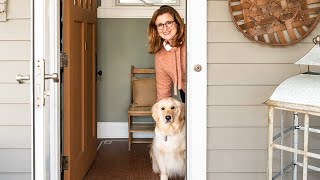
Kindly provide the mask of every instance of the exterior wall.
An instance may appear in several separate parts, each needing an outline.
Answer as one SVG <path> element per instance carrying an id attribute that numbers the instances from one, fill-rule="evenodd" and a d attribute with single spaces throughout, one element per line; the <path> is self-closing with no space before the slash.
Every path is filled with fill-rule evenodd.
<path id="1" fill-rule="evenodd" d="M 30 0 L 9 0 L 7 6 L 7 16 L 8 20 L 5 22 L 0 22 L 0 70 L 1 74 L 0 79 L 0 158 L 0 179 L 11 180 L 20 180 L 31 179 L 31 134 L 32 130 L 31 125 L 30 94 L 30 87 L 29 83 L 19 85 L 14 77 L 18 74 L 28 75 L 30 70 L 31 42 L 30 44 L 31 34 L 31 23 Z"/>
<path id="2" fill-rule="evenodd" d="M 319 25 L 304 41 L 294 45 L 285 47 L 270 47 L 253 42 L 247 39 L 237 30 L 232 21 L 229 12 L 227 1 L 223 0 L 208 0 L 208 67 L 208 121 L 207 125 L 208 135 L 208 162 L 207 170 L 208 180 L 262 180 L 267 179 L 267 127 L 268 123 L 267 119 L 268 115 L 267 107 L 261 104 L 270 97 L 276 87 L 287 78 L 299 74 L 300 70 L 305 72 L 305 67 L 301 67 L 293 64 L 305 54 L 313 47 L 312 39 L 316 36 L 320 29 Z M 309 175 L 309 179 L 319 179 L 320 173 Z M 316 150 L 320 147 L 313 147 Z M 279 171 L 275 167 L 274 171 Z M 277 163 L 275 166 L 280 167 Z"/>

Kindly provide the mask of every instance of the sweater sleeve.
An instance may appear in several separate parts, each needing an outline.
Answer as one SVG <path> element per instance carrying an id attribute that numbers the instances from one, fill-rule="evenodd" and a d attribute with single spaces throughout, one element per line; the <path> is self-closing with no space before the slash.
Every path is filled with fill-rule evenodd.
<path id="1" fill-rule="evenodd" d="M 172 80 L 170 76 L 166 73 L 162 67 L 161 62 L 158 55 L 156 55 L 155 58 L 155 62 L 156 78 L 157 96 L 157 101 L 158 101 L 164 98 L 172 96 L 171 90 L 172 88 Z"/>

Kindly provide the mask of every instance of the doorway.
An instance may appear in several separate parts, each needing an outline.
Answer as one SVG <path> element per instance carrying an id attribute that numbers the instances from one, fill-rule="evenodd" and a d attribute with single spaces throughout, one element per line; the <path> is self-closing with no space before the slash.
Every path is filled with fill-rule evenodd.
<path id="1" fill-rule="evenodd" d="M 198 37 L 193 39 L 193 42 L 198 42 L 196 47 L 193 47 L 193 44 L 188 45 L 188 49 L 192 47 L 196 49 L 197 48 L 202 47 L 199 54 L 199 52 L 195 50 L 194 51 L 197 55 L 202 57 L 193 58 L 191 51 L 188 56 L 188 61 L 194 59 L 198 59 L 195 62 L 202 64 L 203 70 L 201 73 L 198 73 L 194 80 L 190 78 L 190 81 L 194 81 L 194 85 L 201 85 L 195 87 L 202 87 L 202 91 L 204 88 L 205 90 L 201 92 L 201 97 L 203 94 L 204 98 L 196 99 L 191 98 L 191 93 L 189 93 L 187 98 L 189 103 L 188 106 L 188 114 L 192 113 L 194 110 L 198 110 L 198 108 L 203 108 L 200 110 L 202 113 L 197 112 L 197 119 L 201 121 L 196 124 L 194 124 L 193 129 L 195 128 L 197 131 L 193 135 L 192 132 L 193 130 L 187 131 L 191 134 L 188 134 L 188 139 L 194 138 L 198 139 L 195 141 L 191 141 L 188 145 L 188 150 L 192 150 L 188 152 L 188 159 L 190 165 L 195 166 L 191 170 L 188 166 L 188 174 L 191 173 L 190 179 L 192 179 L 192 175 L 195 175 L 194 178 L 204 177 L 206 173 L 206 157 L 205 153 L 206 149 L 206 135 L 204 135 L 206 131 L 205 122 L 206 121 L 205 116 L 206 112 L 205 108 L 205 104 L 202 100 L 206 98 L 206 80 L 206 76 L 198 76 L 206 73 L 206 32 L 205 28 L 195 28 L 192 30 L 188 30 L 190 37 Z M 188 23 L 193 22 L 197 24 L 196 22 L 202 22 L 202 26 L 195 26 L 197 27 L 201 27 L 205 26 L 206 14 L 206 1 L 196 2 L 188 1 L 190 7 L 192 6 L 194 11 L 189 11 L 191 12 L 188 19 Z M 188 64 L 188 72 L 194 71 L 193 70 L 192 60 L 189 66 Z M 54 159 L 58 159 L 55 154 L 50 154 Z M 53 146 L 58 147 L 58 145 L 53 144 Z M 191 106 L 195 106 L 195 108 L 190 108 Z M 190 120 L 190 124 L 194 123 Z M 200 158 L 197 154 L 201 154 Z M 193 116 L 188 115 L 188 118 Z M 200 32 L 200 39 L 198 38 Z M 37 140 L 34 142 L 37 144 Z M 193 163 L 190 164 L 190 162 L 195 162 Z M 56 170 L 52 173 L 57 172 Z M 190 60 L 189 56 L 192 58 Z M 200 106 L 198 105 L 200 101 Z M 190 87 L 187 88 L 190 89 Z"/>
<path id="2" fill-rule="evenodd" d="M 152 7 L 142 7 L 136 6 L 120 7 L 111 6 L 105 11 L 112 11 L 116 14 L 122 14 L 122 17 L 116 16 L 98 17 L 97 28 L 97 58 L 98 70 L 102 70 L 102 76 L 97 78 L 97 115 L 98 121 L 97 126 L 98 140 L 101 138 L 128 138 L 127 125 L 127 113 L 128 107 L 131 103 L 130 84 L 130 76 L 131 66 L 142 68 L 154 68 L 154 55 L 149 54 L 147 50 L 148 39 L 147 38 L 147 29 L 152 13 L 160 6 Z M 148 154 L 149 144 L 132 144 L 132 152 L 128 152 L 127 148 L 124 149 L 123 156 L 127 156 L 131 155 L 134 160 L 134 156 L 144 157 L 143 163 L 139 165 L 143 166 L 148 162 L 148 166 L 143 171 L 151 171 L 151 161 Z M 145 138 L 152 137 L 154 133 L 134 133 L 135 137 Z M 135 121 L 146 121 L 153 122 L 152 116 L 151 117 L 136 118 Z M 101 149 L 103 152 L 106 147 L 111 147 L 110 144 L 102 143 L 98 152 L 98 157 Z M 131 9 L 130 8 L 140 9 L 134 14 L 123 15 Z M 185 20 L 185 8 L 178 8 L 181 15 Z M 128 168 L 121 169 L 124 171 L 132 169 L 133 165 L 128 167 L 128 164 L 124 163 Z M 139 11 L 146 14 L 141 17 L 137 17 Z M 112 144 L 122 144 L 118 141 L 113 141 Z M 138 149 L 145 154 L 137 154 Z M 99 169 L 95 166 L 96 160 L 93 165 L 97 169 Z M 126 10 L 123 8 L 129 8 Z M 143 149 L 148 151 L 142 151 Z"/>

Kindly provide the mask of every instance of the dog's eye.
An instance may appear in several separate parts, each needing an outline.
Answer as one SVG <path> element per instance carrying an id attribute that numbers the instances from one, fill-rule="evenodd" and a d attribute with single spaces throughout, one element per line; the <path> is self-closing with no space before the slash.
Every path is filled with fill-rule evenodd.
<path id="1" fill-rule="evenodd" d="M 173 106 L 171 106 L 171 109 L 175 109 L 175 107 Z"/>
<path id="2" fill-rule="evenodd" d="M 161 110 L 165 110 L 164 106 L 163 108 L 162 106 Z"/>

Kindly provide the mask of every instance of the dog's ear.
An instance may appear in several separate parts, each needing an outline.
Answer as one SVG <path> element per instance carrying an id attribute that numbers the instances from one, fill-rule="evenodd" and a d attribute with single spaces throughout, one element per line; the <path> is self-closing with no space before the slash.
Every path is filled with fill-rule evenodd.
<path id="1" fill-rule="evenodd" d="M 158 103 L 155 103 L 152 107 L 152 116 L 155 122 L 156 120 L 156 123 L 159 119 L 158 110 Z"/>
<path id="2" fill-rule="evenodd" d="M 179 119 L 180 121 L 184 120 L 185 116 L 185 104 L 181 102 L 177 103 L 180 105 L 178 105 L 180 110 Z"/>

